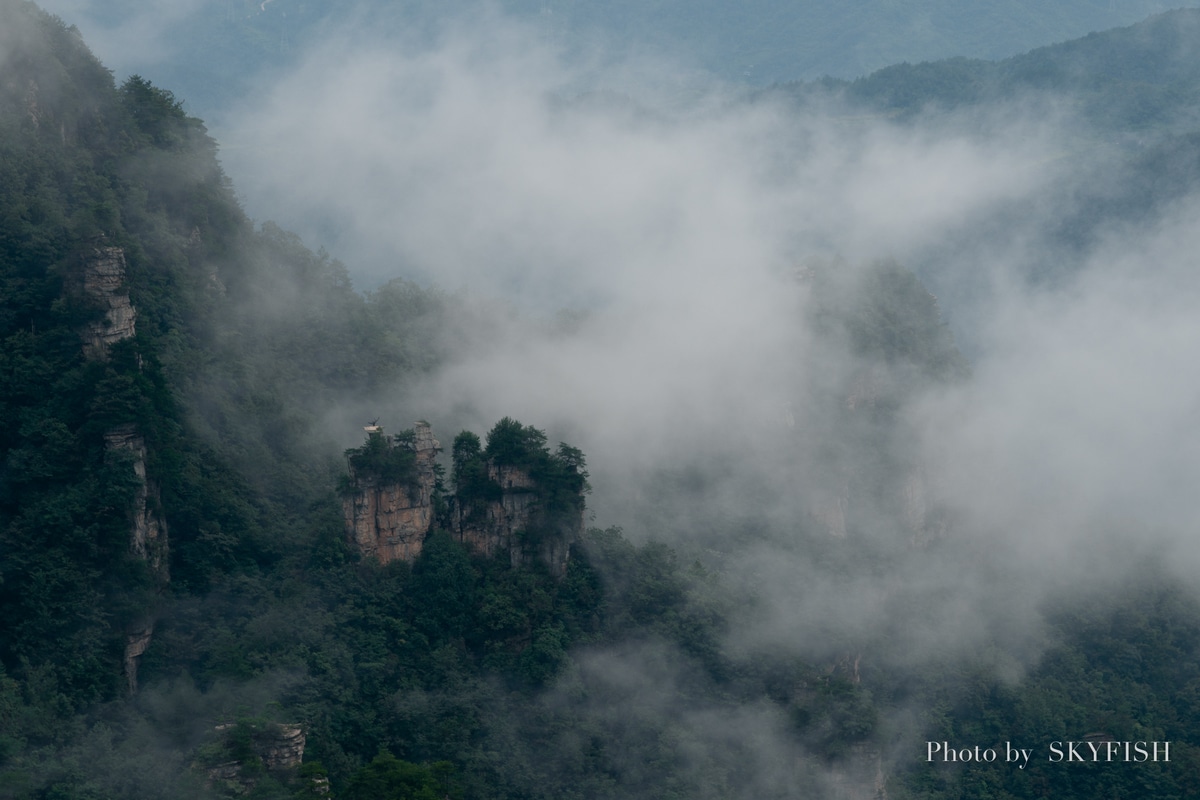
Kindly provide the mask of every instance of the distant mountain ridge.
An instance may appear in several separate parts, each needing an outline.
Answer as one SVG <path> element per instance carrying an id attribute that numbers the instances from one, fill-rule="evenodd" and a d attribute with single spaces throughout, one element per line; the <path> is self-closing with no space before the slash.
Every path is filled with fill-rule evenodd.
<path id="1" fill-rule="evenodd" d="M 847 80 L 902 61 L 917 62 L 952 57 L 1001 59 L 1043 44 L 1135 22 L 1167 8 L 1149 0 L 1065 0 L 1051 4 L 926 0 L 844 3 L 791 3 L 780 0 L 746 0 L 737 4 L 667 0 L 648 3 L 625 0 L 502 0 L 491 6 L 539 30 L 549 40 L 569 51 L 585 51 L 598 43 L 610 53 L 657 54 L 731 82 L 758 85 L 831 76 Z M 100 57 L 120 72 L 137 72 L 189 99 L 189 111 L 214 122 L 233 99 L 244 96 L 267 71 L 288 66 L 309 47 L 351 21 L 397 41 L 432 40 L 433 33 L 450 15 L 479 16 L 484 5 L 455 4 L 453 8 L 426 0 L 334 2 L 330 0 L 234 0 L 201 4 L 169 15 L 119 3 L 84 5 L 66 0 L 47 0 L 43 6 L 79 26 Z M 131 46 L 149 31 L 155 41 Z"/>
<path id="2" fill-rule="evenodd" d="M 1140 23 L 1041 48 L 999 61 L 961 58 L 890 66 L 853 81 L 786 84 L 785 90 L 800 97 L 812 91 L 836 93 L 851 101 L 886 111 L 910 113 L 930 108 L 950 109 L 1014 98 L 1021 93 L 1044 92 L 1070 94 L 1086 119 L 1107 129 L 1143 127 L 1178 122 L 1191 126 L 1196 120 L 1194 109 L 1200 94 L 1200 9 L 1180 9 L 1152 17 Z"/>

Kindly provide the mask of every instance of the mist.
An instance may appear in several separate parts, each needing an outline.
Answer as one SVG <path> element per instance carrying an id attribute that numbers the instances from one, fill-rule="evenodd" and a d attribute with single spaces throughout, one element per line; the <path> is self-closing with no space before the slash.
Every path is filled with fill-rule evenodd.
<path id="1" fill-rule="evenodd" d="M 744 777 L 743 785 L 709 787 L 711 796 L 793 796 L 803 789 L 832 794 L 846 779 L 805 758 L 789 713 L 817 674 L 916 676 L 931 665 L 971 661 L 1016 685 L 1049 647 L 1048 606 L 1120 591 L 1148 564 L 1190 582 L 1199 554 L 1192 534 L 1200 475 L 1200 382 L 1192 365 L 1200 345 L 1197 198 L 1187 195 L 1069 242 L 1060 231 L 1117 181 L 1082 144 L 1090 134 L 1068 100 L 1041 93 L 984 110 L 934 111 L 894 120 L 831 98 L 805 104 L 697 78 L 686 64 L 567 56 L 537 30 L 495 12 L 446 24 L 433 39 L 398 42 L 349 26 L 299 55 L 295 70 L 266 79 L 221 122 L 222 160 L 251 216 L 273 219 L 346 263 L 358 289 L 384 293 L 393 279 L 441 289 L 436 353 L 381 390 L 314 399 L 331 455 L 361 442 L 363 420 L 377 418 L 391 431 L 428 419 L 445 448 L 460 428 L 482 433 L 508 415 L 586 452 L 591 484 L 588 525 L 621 528 L 634 543 L 664 542 L 717 587 L 722 656 L 742 664 L 788 662 L 786 701 L 733 688 L 706 696 L 698 660 L 641 629 L 616 646 L 580 648 L 526 709 L 501 693 L 446 701 L 504 706 L 487 734 L 542 771 L 583 752 L 576 742 L 541 741 L 545 719 L 582 718 L 616 744 L 617 784 L 635 788 L 661 730 L 689 737 L 673 750 L 680 773 Z M 918 274 L 967 358 L 944 369 L 864 352 L 845 323 L 882 287 L 904 287 L 905 268 Z M 135 742 L 177 717 L 203 718 L 175 749 L 190 749 L 235 706 L 286 697 L 304 677 L 276 674 L 245 688 L 149 685 Z M 913 761 L 924 711 L 897 705 L 883 722 L 898 762 Z M 415 723 L 437 714 L 436 689 L 388 688 L 389 714 Z M 281 640 L 334 633 L 343 622 L 289 614 L 257 621 Z M 256 302 L 257 331 L 289 322 L 301 288 Z M 189 12 L 184 5 L 100 40 L 105 50 L 125 36 L 151 38 Z"/>
<path id="2" fill-rule="evenodd" d="M 995 646 L 997 671 L 1017 677 L 1043 647 L 1042 604 L 1075 586 L 1116 585 L 1134 562 L 1158 557 L 1186 572 L 1196 564 L 1187 524 L 1195 515 L 1197 387 L 1187 368 L 1198 342 L 1190 199 L 1069 253 L 1047 231 L 1077 209 L 1064 186 L 1090 179 L 1075 151 L 1083 125 L 1053 96 L 1017 98 L 1001 108 L 890 121 L 832 101 L 802 108 L 715 83 L 700 90 L 687 67 L 659 62 L 569 61 L 532 28 L 494 13 L 447 25 L 434 41 L 397 44 L 349 27 L 303 55 L 296 70 L 266 83 L 223 125 L 224 163 L 251 214 L 265 213 L 346 262 L 358 287 L 373 290 L 396 277 L 442 288 L 456 297 L 451 354 L 432 374 L 369 397 L 346 397 L 327 411 L 324 425 L 350 446 L 363 419 L 377 416 L 394 429 L 427 418 L 445 443 L 462 427 L 482 433 L 504 415 L 538 426 L 589 455 L 591 525 L 621 526 L 632 540 L 662 540 L 717 569 L 744 603 L 729 643 L 744 652 L 780 648 L 825 664 L 860 651 L 910 667 Z M 934 291 L 970 357 L 970 378 L 918 383 L 815 333 L 812 269 L 852 296 L 872 265 L 893 261 L 918 273 Z M 847 500 L 844 475 L 880 458 L 880 447 L 918 495 L 924 521 L 905 520 L 896 485 L 871 484 Z M 897 440 L 886 445 L 846 424 L 842 410 L 863 394 L 896 402 Z M 823 514 L 830 498 L 853 509 L 848 542 L 884 558 L 884 572 L 829 555 Z M 1035 278 L 1060 259 L 1072 265 L 1053 282 Z"/>
<path id="3" fill-rule="evenodd" d="M 997 646 L 999 672 L 1018 676 L 1044 646 L 1041 613 L 1049 597 L 1118 582 L 1134 562 L 1160 557 L 1187 572 L 1196 562 L 1186 522 L 1195 518 L 1197 388 L 1186 366 L 1198 343 L 1187 202 L 1069 255 L 1046 232 L 1075 208 L 1061 185 L 1079 180 L 1085 164 L 1069 156 L 1082 129 L 1065 105 L 1041 94 L 980 114 L 935 114 L 904 124 L 865 117 L 835 103 L 802 111 L 773 101 L 752 102 L 725 86 L 681 97 L 659 63 L 603 72 L 570 66 L 526 27 L 492 16 L 485 23 L 451 26 L 433 47 L 396 49 L 359 32 L 330 42 L 232 118 L 230 137 L 242 145 L 225 159 L 250 208 L 264 208 L 344 258 L 367 289 L 397 277 L 443 286 L 476 305 L 456 323 L 465 345 L 428 379 L 370 403 L 396 426 L 426 417 L 446 440 L 462 427 L 481 433 L 506 414 L 543 428 L 587 452 L 594 490 L 589 501 L 592 525 L 621 525 L 634 540 L 660 539 L 708 561 L 752 601 L 732 643 L 749 651 L 782 645 L 808 658 L 831 660 L 870 644 L 907 667 Z M 884 259 L 912 268 L 949 301 L 941 306 L 972 358 L 969 380 L 902 393 L 898 418 L 912 446 L 901 458 L 944 524 L 922 534 L 899 519 L 893 496 L 855 496 L 859 535 L 889 556 L 889 572 L 835 569 L 813 553 L 818 486 L 837 470 L 822 460 L 841 429 L 831 412 L 873 369 L 843 347 L 814 339 L 807 265 L 835 264 L 836 280 L 853 287 L 863 269 Z M 363 405 L 350 398 L 328 418 L 351 445 Z M 1063 280 L 1037 281 L 1039 271 L 1066 260 L 1073 264 Z M 850 461 L 871 460 L 870 444 L 842 444 Z"/>

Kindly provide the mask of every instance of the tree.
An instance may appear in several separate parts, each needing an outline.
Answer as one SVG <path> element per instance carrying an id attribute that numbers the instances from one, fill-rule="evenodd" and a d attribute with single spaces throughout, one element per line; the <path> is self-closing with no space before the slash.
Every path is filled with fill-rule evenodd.
<path id="1" fill-rule="evenodd" d="M 401 760 L 384 751 L 377 755 L 371 763 L 358 770 L 351 778 L 341 795 L 344 800 L 443 800 L 448 797 L 457 799 L 462 795 L 451 786 L 451 765 L 447 762 L 439 762 L 432 765 L 419 765 Z"/>

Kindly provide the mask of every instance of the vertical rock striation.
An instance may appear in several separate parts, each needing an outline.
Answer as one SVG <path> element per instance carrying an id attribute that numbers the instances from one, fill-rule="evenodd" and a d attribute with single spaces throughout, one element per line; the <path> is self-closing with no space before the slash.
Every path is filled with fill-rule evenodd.
<path id="1" fill-rule="evenodd" d="M 125 424 L 111 430 L 104 435 L 106 452 L 110 457 L 119 453 L 133 454 L 132 467 L 139 483 L 129 512 L 130 520 L 130 548 L 136 556 L 146 562 L 160 591 L 169 583 L 168 536 L 166 524 L 159 511 L 160 501 L 159 490 L 156 484 L 147 478 L 145 463 L 147 451 L 144 439 L 134 424 Z M 130 694 L 136 693 L 138 686 L 137 675 L 139 660 L 149 646 L 154 630 L 153 620 L 147 619 L 139 622 L 127 631 L 124 659 L 124 669 Z"/>
<path id="2" fill-rule="evenodd" d="M 381 437 L 376 447 L 412 449 L 414 465 L 411 475 L 398 478 L 371 469 L 369 465 L 356 466 L 352 458 L 350 465 L 351 491 L 343 497 L 343 510 L 348 536 L 363 554 L 375 558 L 385 564 L 396 560 L 413 561 L 418 557 L 434 519 L 434 493 L 437 485 L 436 454 L 441 448 L 428 423 L 416 423 L 411 443 L 387 436 L 375 426 L 368 426 L 369 446 L 373 437 Z"/>
<path id="3" fill-rule="evenodd" d="M 160 494 L 157 485 L 147 478 L 145 463 L 147 453 L 144 439 L 133 423 L 115 427 L 104 435 L 106 453 L 127 452 L 133 454 L 133 468 L 139 484 L 130 513 L 131 518 L 130 545 L 134 553 L 147 563 L 159 584 L 166 584 L 169 580 L 168 547 L 167 527 L 159 512 Z"/>
<path id="4" fill-rule="evenodd" d="M 104 318 L 88 323 L 83 332 L 84 351 L 88 358 L 100 360 L 107 359 L 110 345 L 134 336 L 136 329 L 136 309 L 132 306 L 126 286 L 126 262 L 123 249 L 118 247 L 96 246 L 84 260 L 83 279 L 84 293 L 104 309 Z"/>
<path id="5" fill-rule="evenodd" d="M 97 245 L 83 260 L 82 286 L 84 295 L 104 310 L 104 317 L 89 323 L 81 331 L 84 355 L 89 359 L 103 361 L 108 359 L 111 345 L 135 336 L 137 314 L 126 288 L 126 262 L 123 248 Z M 125 453 L 130 454 L 138 486 L 130 510 L 130 548 L 136 556 L 146 562 L 160 590 L 169 582 L 167 527 L 161 514 L 159 489 L 146 474 L 146 441 L 134 423 L 116 426 L 104 434 L 106 458 Z M 130 694 L 137 692 L 137 675 L 139 660 L 149 646 L 153 635 L 153 620 L 145 619 L 135 624 L 127 631 L 124 658 L 124 669 Z"/>
<path id="6" fill-rule="evenodd" d="M 425 539 L 436 521 L 472 553 L 487 558 L 507 558 L 513 567 L 542 562 L 555 577 L 565 576 L 572 543 L 583 534 L 582 490 L 573 493 L 569 502 L 563 502 L 563 489 L 556 494 L 528 468 L 489 460 L 480 469 L 486 475 L 483 490 L 469 497 L 449 496 L 440 523 L 437 516 L 439 486 L 435 455 L 441 448 L 428 423 L 421 422 L 410 432 L 388 437 L 375 425 L 367 426 L 368 440 L 362 447 L 347 451 L 350 475 L 342 498 L 346 536 L 362 554 L 384 563 L 399 560 L 413 562 L 420 554 Z"/>
<path id="7" fill-rule="evenodd" d="M 455 498 L 450 501 L 450 533 L 472 552 L 491 559 L 506 553 L 513 567 L 529 565 L 536 561 L 543 563 L 555 577 L 561 578 L 565 575 L 572 545 L 583 533 L 583 508 L 555 520 L 548 519 L 542 500 L 542 487 L 522 468 L 488 461 L 487 478 L 499 488 L 498 496 L 482 503 L 464 503 Z"/>
<path id="8" fill-rule="evenodd" d="M 217 725 L 214 732 L 223 739 L 224 755 L 232 755 L 240 749 L 250 751 L 238 759 L 193 766 L 205 766 L 208 788 L 216 788 L 238 795 L 248 794 L 257 786 L 262 768 L 277 776 L 299 767 L 302 763 L 306 745 L 306 733 L 300 724 L 245 722 L 236 724 Z M 246 770 L 250 763 L 256 761 L 262 764 L 258 770 Z"/>

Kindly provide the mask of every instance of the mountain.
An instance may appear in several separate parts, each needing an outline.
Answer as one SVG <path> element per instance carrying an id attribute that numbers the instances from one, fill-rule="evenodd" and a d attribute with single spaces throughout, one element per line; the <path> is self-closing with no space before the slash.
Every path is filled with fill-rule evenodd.
<path id="1" fill-rule="evenodd" d="M 851 81 L 825 81 L 818 84 L 793 83 L 780 89 L 801 96 L 810 91 L 834 91 L 849 101 L 890 114 L 911 114 L 932 109 L 945 111 L 997 103 L 1038 92 L 1070 99 L 1076 113 L 1094 129 L 1109 134 L 1132 131 L 1194 130 L 1198 121 L 1193 111 L 1200 66 L 1195 45 L 1200 33 L 1200 11 L 1182 9 L 1153 16 L 1132 26 L 1094 33 L 1082 38 L 1042 47 L 998 61 L 963 57 L 892 65 Z"/>
<path id="2" fill-rule="evenodd" d="M 241 211 L 216 161 L 216 145 L 174 95 L 135 75 L 118 86 L 73 31 L 25 1 L 3 1 L 1 132 L 3 149 L 0 347 L 0 620 L 0 793 L 6 797 L 212 797 L 251 790 L 261 797 L 312 795 L 331 785 L 345 797 L 377 797 L 380 786 L 424 785 L 439 796 L 560 796 L 580 788 L 591 796 L 626 796 L 716 780 L 730 786 L 755 783 L 754 766 L 728 750 L 702 779 L 690 774 L 684 727 L 655 715 L 633 725 L 591 706 L 602 694 L 622 692 L 585 648 L 662 649 L 676 668 L 689 670 L 705 703 L 734 714 L 742 698 L 761 698 L 769 670 L 786 668 L 816 677 L 815 666 L 755 664 L 722 653 L 723 599 L 709 571 L 684 565 L 663 545 L 632 546 L 615 530 L 589 532 L 570 559 L 552 536 L 580 539 L 583 453 L 564 445 L 551 455 L 541 431 L 502 419 L 486 440 L 465 432 L 455 443 L 457 499 L 414 557 L 389 561 L 355 545 L 355 502 L 346 518 L 336 487 L 343 468 L 318 423 L 335 403 L 362 402 L 438 364 L 448 315 L 463 310 L 436 293 L 394 282 L 365 297 L 352 291 L 343 266 L 268 223 L 256 228 Z M 349 455 L 351 491 L 373 491 L 390 479 L 404 492 L 404 435 Z M 548 687 L 572 668 L 593 688 L 562 703 Z M 649 747 L 662 767 L 649 775 L 628 756 Z M 526 545 L 546 559 L 506 557 Z"/>
<path id="3" fill-rule="evenodd" d="M 920 62 L 957 56 L 994 59 L 1132 22 L 1164 9 L 1149 0 L 1076 0 L 1052 4 L 922 1 L 838 4 L 752 0 L 735 5 L 709 3 L 551 0 L 506 0 L 495 6 L 513 20 L 539 28 L 547 40 L 585 54 L 599 43 L 611 55 L 663 55 L 728 81 L 758 85 L 829 75 L 849 79 L 901 61 Z M 187 99 L 191 112 L 216 119 L 270 75 L 348 25 L 418 45 L 435 39 L 448 18 L 476 18 L 489 12 L 484 5 L 456 7 L 416 0 L 390 4 L 363 0 L 353 3 L 306 0 L 226 0 L 221 3 L 189 4 L 170 10 L 149 10 L 138 4 L 51 2 L 46 7 L 80 26 L 122 72 L 136 71 L 173 88 Z"/>
<path id="4" fill-rule="evenodd" d="M 513 310 L 397 281 L 361 295 L 342 264 L 271 223 L 254 224 L 240 208 L 205 127 L 172 93 L 137 75 L 117 84 L 70 27 L 21 0 L 0 0 L 0 704 L 0 798 L 170 798 L 957 797 L 1183 797 L 1200 792 L 1200 603 L 1166 556 L 1100 536 L 1072 556 L 1087 575 L 1082 588 L 1056 573 L 1049 596 L 1028 589 L 996 530 L 972 530 L 930 484 L 931 456 L 915 445 L 922 415 L 975 380 L 941 317 L 941 304 L 909 269 L 895 263 L 809 259 L 768 285 L 789 316 L 786 356 L 767 366 L 801 379 L 793 403 L 761 423 L 727 418 L 700 432 L 748 452 L 646 439 L 621 454 L 640 492 L 618 499 L 659 513 L 642 531 L 584 527 L 588 476 L 583 452 L 506 416 L 484 433 L 462 431 L 444 459 L 428 422 L 371 419 L 374 406 L 450 415 L 473 398 L 449 395 L 421 410 L 405 391 L 432 374 L 467 369 L 510 381 L 488 362 Z M 1051 759 L 1050 743 L 1088 753 L 1112 743 L 1169 748 L 1169 759 L 1064 764 Z M 940 741 L 963 751 L 1038 750 L 1026 765 L 931 758 Z M 590 323 L 583 316 L 535 323 L 565 342 Z M 640 451 L 667 451 L 663 470 L 638 472 Z M 657 540 L 694 525 L 676 548 Z M 728 310 L 705 321 L 726 336 Z M 756 387 L 721 374 L 750 400 Z M 1020 561 L 1061 563 L 1040 549 Z M 679 397 L 678 414 L 703 397 Z"/>
<path id="5" fill-rule="evenodd" d="M 1155 220 L 1191 195 L 1200 184 L 1197 102 L 1200 97 L 1200 10 L 1181 9 L 1156 15 L 1131 26 L 1104 31 L 996 61 L 968 58 L 896 64 L 852 80 L 795 81 L 756 92 L 757 101 L 783 102 L 804 112 L 830 113 L 848 130 L 868 130 L 882 122 L 913 130 L 942 129 L 977 137 L 1004 136 L 1014 120 L 1025 124 L 1019 135 L 1035 140 L 1039 124 L 1054 128 L 1056 147 L 1047 164 L 1061 176 L 1036 202 L 1000 210 L 959 241 L 943 241 L 923 256 L 922 277 L 954 307 L 975 289 L 963 288 L 958 277 L 944 274 L 990 237 L 1004 237 L 1017 228 L 1037 242 L 1028 251 L 1025 275 L 1031 280 L 1052 285 L 1075 273 L 1118 231 Z"/>

